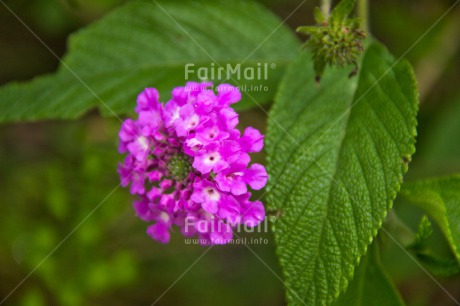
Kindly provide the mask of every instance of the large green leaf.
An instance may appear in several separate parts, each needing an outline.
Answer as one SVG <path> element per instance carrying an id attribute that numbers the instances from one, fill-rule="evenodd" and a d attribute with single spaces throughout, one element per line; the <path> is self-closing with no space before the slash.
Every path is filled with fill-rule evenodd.
<path id="1" fill-rule="evenodd" d="M 377 246 L 374 246 L 369 248 L 368 254 L 363 257 L 359 265 L 355 270 L 355 274 L 352 281 L 349 285 L 346 292 L 340 295 L 334 306 L 366 306 L 370 305 L 375 306 L 403 306 L 404 302 L 397 291 L 389 278 L 386 274 L 381 264 Z"/>
<path id="2" fill-rule="evenodd" d="M 270 114 L 267 139 L 268 165 L 270 176 L 267 201 L 270 209 L 277 210 L 280 216 L 274 228 L 280 260 L 288 288 L 287 297 L 290 304 L 322 305 L 331 303 L 346 286 L 352 275 L 355 266 L 380 227 L 399 189 L 409 161 L 415 149 L 417 98 L 416 82 L 410 65 L 404 61 L 396 62 L 384 47 L 375 42 L 370 44 L 362 59 L 359 75 L 350 79 L 346 76 L 350 71 L 328 69 L 319 86 L 315 82 L 309 54 L 305 54 L 292 64 L 281 84 L 280 89 Z"/>
<path id="3" fill-rule="evenodd" d="M 159 89 L 163 100 L 167 100 L 172 87 L 185 84 L 185 64 L 194 64 L 194 73 L 189 74 L 189 80 L 198 80 L 198 67 L 214 68 L 215 77 L 208 71 L 208 79 L 218 79 L 218 67 L 230 64 L 233 70 L 237 64 L 242 62 L 240 82 L 236 73 L 228 82 L 238 85 L 243 82 L 244 68 L 255 68 L 254 80 L 244 81 L 246 91 L 259 103 L 265 103 L 272 98 L 286 65 L 297 55 L 299 43 L 292 32 L 276 17 L 258 4 L 244 0 L 218 1 L 133 1 L 117 9 L 101 20 L 72 36 L 69 43 L 69 50 L 56 74 L 37 78 L 31 82 L 8 85 L 0 89 L 0 122 L 54 118 L 75 118 L 96 105 L 105 114 L 111 115 L 133 111 L 136 96 L 144 87 L 153 86 Z M 237 104 L 237 108 L 248 108 L 257 105 L 249 96 L 243 94 L 243 101 Z M 261 80 L 256 79 L 259 66 L 261 71 Z M 220 81 L 224 81 L 227 75 L 222 72 Z"/>
<path id="4" fill-rule="evenodd" d="M 400 193 L 401 198 L 421 208 L 435 221 L 436 221 L 446 237 L 457 259 L 460 264 L 460 175 L 455 175 L 449 177 L 426 180 L 404 184 L 403 188 Z"/>

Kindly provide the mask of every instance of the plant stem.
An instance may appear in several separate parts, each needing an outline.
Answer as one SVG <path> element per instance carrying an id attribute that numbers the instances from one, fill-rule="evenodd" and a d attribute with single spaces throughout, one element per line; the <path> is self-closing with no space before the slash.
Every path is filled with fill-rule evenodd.
<path id="1" fill-rule="evenodd" d="M 358 0 L 357 3 L 357 13 L 358 17 L 362 18 L 363 22 L 363 29 L 365 32 L 369 32 L 369 23 L 368 18 L 369 20 L 369 15 L 368 0 Z"/>
<path id="2" fill-rule="evenodd" d="M 331 6 L 331 0 L 321 0 L 321 10 L 323 14 L 326 19 L 326 21 L 329 17 Z"/>

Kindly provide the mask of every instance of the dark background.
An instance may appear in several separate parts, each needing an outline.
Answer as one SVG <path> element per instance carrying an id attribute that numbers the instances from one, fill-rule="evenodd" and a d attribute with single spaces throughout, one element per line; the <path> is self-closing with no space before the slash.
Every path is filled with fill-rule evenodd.
<path id="1" fill-rule="evenodd" d="M 119 183 L 115 164 L 122 159 L 117 152 L 118 120 L 102 119 L 95 110 L 76 121 L 53 121 L 0 125 L 0 299 L 6 296 L 32 271 L 30 275 L 6 301 L 4 305 L 150 305 L 181 276 L 180 280 L 161 298 L 158 305 L 284 305 L 283 285 L 276 275 L 281 275 L 271 234 L 254 234 L 268 239 L 268 245 L 249 245 L 265 263 L 264 265 L 246 246 L 215 246 L 182 277 L 182 273 L 207 249 L 199 246 L 185 245 L 182 235 L 175 234 L 170 245 L 158 244 L 145 235 L 145 224 L 135 218 L 131 206 L 132 198 L 125 189 L 113 190 Z M 460 171 L 460 10 L 459 6 L 425 33 L 454 2 L 445 0 L 370 1 L 370 25 L 373 35 L 384 43 L 397 58 L 404 55 L 415 68 L 421 95 L 418 146 L 407 180 Z M 124 1 L 110 0 L 10 0 L 5 2 L 59 57 L 65 53 L 68 34 L 99 18 Z M 57 69 L 58 61 L 0 2 L 0 84 L 27 79 Z M 450 298 L 408 257 L 391 242 L 382 238 L 384 263 L 408 305 L 454 305 Z M 312 23 L 312 10 L 316 2 L 308 1 L 286 23 L 293 28 Z M 284 20 L 301 1 L 271 1 L 262 2 Z M 263 129 L 266 117 L 259 109 L 241 114 L 242 125 L 251 124 Z M 455 298 L 460 299 L 460 277 L 436 277 Z M 401 209 L 396 205 L 397 214 L 415 229 L 421 212 Z M 446 254 L 447 247 L 441 235 L 435 235 L 434 246 Z M 48 257 L 56 245 L 60 246 Z M 81 223 L 77 231 L 70 232 Z M 68 239 L 58 245 L 70 233 Z"/>

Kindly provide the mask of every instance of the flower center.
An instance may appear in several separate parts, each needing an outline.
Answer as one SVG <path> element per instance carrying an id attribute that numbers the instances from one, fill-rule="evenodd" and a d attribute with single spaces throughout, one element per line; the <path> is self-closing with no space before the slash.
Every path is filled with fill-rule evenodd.
<path id="1" fill-rule="evenodd" d="M 206 189 L 205 187 L 205 192 L 208 198 L 213 201 L 218 201 L 220 199 L 220 195 L 218 191 L 211 187 L 207 187 Z"/>
<path id="2" fill-rule="evenodd" d="M 190 158 L 184 154 L 180 153 L 179 153 L 175 155 L 174 155 L 169 159 L 168 164 L 168 168 L 169 172 L 173 178 L 179 181 L 182 181 L 186 179 L 189 174 L 192 170 L 192 166 L 190 160 Z"/>

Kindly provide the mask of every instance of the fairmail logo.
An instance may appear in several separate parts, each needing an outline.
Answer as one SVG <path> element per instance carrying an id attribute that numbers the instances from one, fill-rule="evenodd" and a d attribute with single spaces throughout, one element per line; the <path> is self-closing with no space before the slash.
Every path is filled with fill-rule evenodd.
<path id="1" fill-rule="evenodd" d="M 257 63 L 256 66 L 249 66 L 245 67 L 241 64 L 237 64 L 233 65 L 229 63 L 223 65 L 219 65 L 215 63 L 211 63 L 210 68 L 209 66 L 203 67 L 198 67 L 193 63 L 187 63 L 184 68 L 184 74 L 185 80 L 199 79 L 204 81 L 209 80 L 217 80 L 221 81 L 228 80 L 244 81 L 261 80 L 268 80 L 269 76 L 269 71 L 276 69 L 276 64 L 272 63 Z"/>

